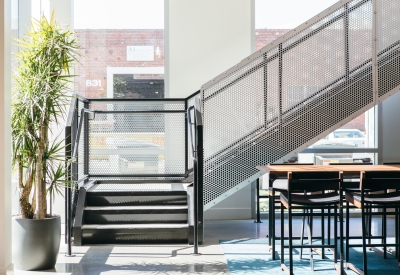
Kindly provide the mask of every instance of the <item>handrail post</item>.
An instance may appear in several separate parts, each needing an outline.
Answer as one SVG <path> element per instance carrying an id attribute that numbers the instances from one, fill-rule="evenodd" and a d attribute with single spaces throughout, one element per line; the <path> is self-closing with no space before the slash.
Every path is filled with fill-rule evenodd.
<path id="1" fill-rule="evenodd" d="M 71 240 L 70 231 L 70 219 L 71 201 L 70 194 L 68 186 L 66 186 L 65 189 L 65 241 L 68 246 L 68 255 L 71 255 L 71 252 L 69 248 L 69 244 Z M 66 179 L 69 183 L 71 180 L 71 166 L 68 164 L 71 159 L 71 126 L 66 126 L 65 129 L 65 155 L 66 161 L 65 163 L 67 171 L 66 172 Z"/>
<path id="2" fill-rule="evenodd" d="M 196 98 L 194 106 L 195 128 L 195 150 L 196 148 L 194 165 L 196 165 L 196 173 L 194 176 L 194 193 L 195 209 L 194 242 L 194 255 L 202 255 L 198 252 L 199 234 L 199 225 L 201 228 L 201 234 L 203 234 L 203 128 L 201 106 L 200 98 Z"/>
<path id="3" fill-rule="evenodd" d="M 198 170 L 197 163 L 198 165 L 196 158 L 194 158 L 194 181 L 193 186 L 194 190 L 194 250 L 193 255 L 199 255 L 198 250 L 198 221 L 199 223 L 198 214 Z"/>
<path id="4" fill-rule="evenodd" d="M 194 218 L 194 253 L 191 255 L 198 256 L 202 254 L 198 252 L 199 236 L 199 225 L 203 228 L 203 159 L 203 130 L 201 109 L 200 102 L 199 98 L 196 97 L 194 107 L 187 108 L 187 123 L 189 130 L 190 138 L 192 147 L 193 159 L 193 171 L 194 175 L 193 186 L 194 208 L 193 212 Z M 193 141 L 192 128 L 192 124 L 190 110 L 194 108 L 194 139 Z M 201 234 L 203 234 L 203 230 L 201 230 Z"/>
<path id="5" fill-rule="evenodd" d="M 195 227 L 200 227 L 200 231 L 198 228 L 198 233 L 197 238 L 199 235 L 199 233 L 203 236 L 203 202 L 203 125 L 198 125 L 197 128 L 198 143 L 197 148 L 197 203 L 197 210 L 198 222 Z"/>
<path id="6" fill-rule="evenodd" d="M 89 159 L 90 161 L 89 154 L 89 114 L 86 112 L 84 110 L 82 116 L 83 114 L 84 123 L 83 128 L 84 126 L 84 138 L 83 136 L 84 142 L 83 146 L 84 148 L 84 154 L 83 158 L 84 166 L 84 173 L 85 175 L 89 175 Z M 89 108 L 89 101 L 85 101 L 87 102 L 84 102 L 84 109 L 88 110 Z"/>
<path id="7" fill-rule="evenodd" d="M 262 223 L 261 219 L 260 218 L 260 193 L 259 195 L 260 182 L 259 178 L 257 178 L 256 183 L 256 207 L 257 221 L 256 219 L 255 223 Z"/>
<path id="8" fill-rule="evenodd" d="M 75 97 L 71 102 L 67 124 L 65 128 L 65 158 L 66 174 L 66 178 L 67 182 L 73 182 L 73 174 L 71 162 L 72 160 L 72 146 L 75 142 L 74 141 L 75 136 L 72 133 L 76 130 L 72 128 L 76 125 L 77 115 L 77 111 L 76 107 L 77 105 L 77 101 Z M 71 196 L 72 198 L 71 190 L 72 186 L 66 186 L 65 189 L 65 241 L 67 245 L 67 252 L 64 256 L 71 257 L 76 256 L 72 254 L 71 239 L 71 232 L 72 216 L 71 209 L 72 211 Z"/>

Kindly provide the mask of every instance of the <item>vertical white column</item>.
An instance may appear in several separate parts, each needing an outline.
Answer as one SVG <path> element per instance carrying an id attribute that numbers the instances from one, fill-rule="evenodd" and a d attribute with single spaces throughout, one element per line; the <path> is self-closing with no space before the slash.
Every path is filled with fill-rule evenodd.
<path id="1" fill-rule="evenodd" d="M 73 0 L 50 0 L 49 7 L 49 15 L 54 10 L 56 21 L 65 26 L 69 26 L 72 30 L 73 28 Z"/>
<path id="2" fill-rule="evenodd" d="M 165 5 L 165 93 L 168 98 L 181 98 L 186 97 L 200 89 L 202 85 L 241 61 L 253 52 L 255 43 L 254 24 L 254 0 L 166 0 Z M 246 219 L 251 218 L 251 185 L 244 188 L 205 213 L 205 219 Z M 167 133 L 168 125 L 166 125 L 166 143 L 171 147 L 165 149 L 169 157 L 178 153 L 183 144 L 178 144 Z"/>
<path id="3" fill-rule="evenodd" d="M 42 0 L 42 6 L 46 8 L 43 11 L 47 18 L 50 18 L 52 12 L 54 11 L 55 20 L 62 26 L 73 30 L 73 0 Z M 61 223 L 65 223 L 65 197 L 57 194 L 54 200 L 53 205 L 53 213 L 61 216 Z M 54 124 L 51 126 L 54 130 L 56 135 L 61 132 L 60 138 L 65 136 L 64 132 L 64 128 L 66 124 L 65 120 L 59 120 L 58 125 Z M 73 91 L 73 83 L 71 83 L 71 88 Z M 66 108 L 67 113 L 68 112 L 69 104 Z M 75 70 L 71 70 L 72 75 Z M 67 115 L 63 118 L 66 119 Z M 43 3 L 47 3 L 45 6 Z"/>
<path id="4" fill-rule="evenodd" d="M 233 66 L 252 53 L 254 49 L 254 0 L 175 0 L 171 1 L 166 0 L 165 9 L 165 80 L 167 97 L 185 97 L 199 90 L 201 85 Z"/>
<path id="5" fill-rule="evenodd" d="M 11 170 L 11 130 L 10 126 L 11 106 L 11 0 L 2 0 L 0 6 L 0 30 L 1 34 L 0 53 L 0 126 L 0 274 L 5 273 L 5 269 L 12 263 L 11 255 Z"/>

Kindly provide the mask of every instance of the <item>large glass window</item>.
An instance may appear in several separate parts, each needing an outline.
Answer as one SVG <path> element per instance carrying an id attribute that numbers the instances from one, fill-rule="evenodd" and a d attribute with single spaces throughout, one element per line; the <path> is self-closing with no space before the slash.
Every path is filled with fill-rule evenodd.
<path id="1" fill-rule="evenodd" d="M 107 1 L 81 0 L 74 3 L 74 27 L 83 48 L 83 55 L 80 59 L 80 63 L 76 69 L 77 78 L 76 85 L 76 90 L 82 95 L 89 98 L 164 98 L 164 0 L 121 0 Z"/>

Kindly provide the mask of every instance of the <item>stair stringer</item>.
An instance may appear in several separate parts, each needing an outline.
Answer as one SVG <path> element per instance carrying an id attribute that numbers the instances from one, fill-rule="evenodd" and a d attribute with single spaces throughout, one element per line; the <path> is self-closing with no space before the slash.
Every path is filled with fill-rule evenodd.
<path id="1" fill-rule="evenodd" d="M 379 98 L 376 103 L 374 102 L 367 105 L 350 116 L 339 122 L 321 134 L 315 137 L 306 143 L 291 151 L 279 158 L 277 158 L 270 163 L 277 162 L 283 162 L 292 157 L 297 155 L 297 154 L 327 135 L 334 130 L 344 125 L 360 115 L 369 109 L 383 101 L 396 93 L 400 90 L 400 84 L 398 86 Z M 243 169 L 248 172 L 247 178 L 246 178 L 218 196 L 204 204 L 204 210 L 208 210 L 215 205 L 229 197 L 249 184 L 264 175 L 265 173 L 256 169 L 256 165 L 265 165 L 269 163 L 259 163 L 254 163 Z M 232 165 L 232 158 L 231 160 L 225 163 L 228 165 Z M 205 192 L 208 187 L 205 186 Z"/>

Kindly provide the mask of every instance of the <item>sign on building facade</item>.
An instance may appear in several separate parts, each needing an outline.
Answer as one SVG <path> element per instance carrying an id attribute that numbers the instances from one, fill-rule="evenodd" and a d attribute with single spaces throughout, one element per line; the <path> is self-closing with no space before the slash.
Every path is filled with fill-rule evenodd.
<path id="1" fill-rule="evenodd" d="M 127 46 L 127 61 L 154 61 L 154 46 Z"/>

